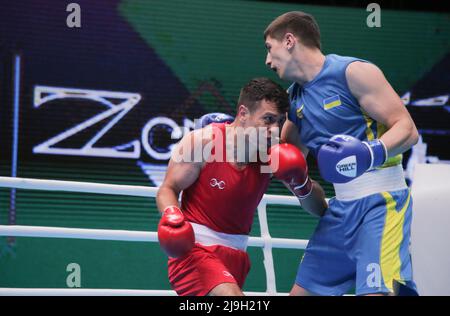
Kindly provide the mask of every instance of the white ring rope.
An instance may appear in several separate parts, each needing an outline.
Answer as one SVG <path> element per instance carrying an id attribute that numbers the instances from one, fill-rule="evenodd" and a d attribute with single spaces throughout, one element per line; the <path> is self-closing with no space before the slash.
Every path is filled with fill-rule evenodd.
<path id="1" fill-rule="evenodd" d="M 0 296 L 177 296 L 176 292 L 172 290 L 149 290 L 115 289 L 98 289 L 76 288 L 0 288 Z M 244 291 L 245 296 L 268 296 L 268 292 L 250 292 Z M 289 293 L 278 293 L 276 294 L 285 296 Z"/>
<path id="2" fill-rule="evenodd" d="M 23 178 L 0 177 L 0 187 L 5 187 L 23 189 L 55 191 L 77 192 L 120 195 L 143 197 L 155 197 L 158 189 L 153 187 L 126 185 L 107 184 L 83 182 L 52 180 L 47 180 Z"/>
<path id="3" fill-rule="evenodd" d="M 32 226 L 9 225 L 0 225 L 0 236 L 33 237 L 62 238 L 146 242 L 158 242 L 157 232 L 143 231 L 113 230 Z M 244 292 L 248 295 L 265 295 L 284 294 L 276 292 L 275 276 L 272 252 L 272 248 L 302 249 L 306 248 L 308 240 L 281 238 L 271 238 L 267 222 L 266 205 L 271 204 L 299 206 L 299 202 L 297 198 L 290 196 L 269 195 L 265 194 L 258 208 L 261 231 L 261 237 L 249 237 L 248 246 L 263 247 L 264 263 L 266 274 L 267 292 Z M 23 189 L 107 194 L 122 195 L 142 197 L 155 197 L 158 189 L 154 187 L 93 183 L 53 180 L 47 180 L 23 178 L 0 177 L 0 187 Z M 28 289 L 0 288 L 0 295 L 174 295 L 174 291 L 158 290 L 126 290 L 104 289 Z"/>
<path id="4" fill-rule="evenodd" d="M 48 180 L 24 178 L 13 178 L 0 176 L 0 187 L 37 190 L 75 192 L 104 194 L 121 195 L 144 197 L 156 197 L 156 195 L 158 188 L 154 187 L 110 184 L 82 182 L 55 180 Z M 291 196 L 273 195 L 265 194 L 262 200 L 269 204 L 276 204 L 298 206 L 299 202 L 297 198 Z"/>
<path id="5" fill-rule="evenodd" d="M 54 227 L 32 226 L 10 225 L 0 225 L 0 236 L 33 237 L 62 238 L 79 239 L 104 240 L 119 241 L 150 242 L 158 242 L 157 236 L 157 232 L 143 231 L 113 230 L 99 229 L 88 229 L 76 228 Z M 271 243 L 274 248 L 305 249 L 308 240 L 302 240 L 279 238 L 271 238 Z M 261 237 L 249 237 L 248 246 L 259 247 L 263 247 L 265 244 L 265 239 Z"/>
<path id="6" fill-rule="evenodd" d="M 0 288 L 0 296 L 176 296 L 176 292 L 169 290 L 141 290 L 119 289 L 96 289 L 74 288 Z"/>

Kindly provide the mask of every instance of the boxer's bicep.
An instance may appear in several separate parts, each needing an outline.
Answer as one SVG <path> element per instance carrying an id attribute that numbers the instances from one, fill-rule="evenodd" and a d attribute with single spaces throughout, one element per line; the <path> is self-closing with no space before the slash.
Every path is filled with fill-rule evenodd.
<path id="1" fill-rule="evenodd" d="M 357 100 L 362 108 L 370 117 L 383 124 L 389 129 L 398 121 L 406 116 L 409 117 L 409 113 L 398 95 L 389 83 L 380 69 L 376 66 L 372 64 L 363 62 L 354 62 L 347 67 L 346 76 L 350 90 Z"/>
<path id="2" fill-rule="evenodd" d="M 164 180 L 159 189 L 156 199 L 158 207 L 160 211 L 171 205 L 178 205 L 179 194 L 195 182 L 198 178 L 204 162 L 196 162 L 193 156 L 194 149 L 192 146 L 194 143 L 196 132 L 192 132 L 183 137 L 183 138 L 176 146 L 172 152 L 172 156 L 168 164 L 168 166 Z"/>
<path id="3" fill-rule="evenodd" d="M 360 62 L 354 62 L 347 67 L 346 76 L 349 88 L 352 93 L 357 99 L 361 107 L 368 116 L 378 122 L 386 126 L 387 130 L 383 135 L 377 135 L 383 142 L 387 150 L 390 157 L 400 154 L 409 149 L 418 141 L 418 132 L 413 120 L 400 98 L 389 83 L 380 69 L 372 64 Z"/>
<path id="4" fill-rule="evenodd" d="M 202 163 L 190 162 L 175 162 L 171 160 L 168 167 L 165 180 L 165 184 L 173 189 L 178 193 L 192 185 L 197 179 L 199 177 L 202 166 Z"/>
<path id="5" fill-rule="evenodd" d="M 204 160 L 203 157 L 195 157 L 195 146 L 203 146 L 203 140 L 202 142 L 203 135 L 200 129 L 199 131 L 194 131 L 184 136 L 182 140 L 178 143 L 172 152 L 172 156 L 169 162 L 164 184 L 170 187 L 179 193 L 194 183 L 198 177 L 202 168 Z"/>

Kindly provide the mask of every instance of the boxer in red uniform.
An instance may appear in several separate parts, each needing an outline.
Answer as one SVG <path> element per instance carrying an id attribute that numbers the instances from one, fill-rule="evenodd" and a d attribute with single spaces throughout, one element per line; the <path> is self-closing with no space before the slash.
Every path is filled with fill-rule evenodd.
<path id="1" fill-rule="evenodd" d="M 257 153 L 257 146 L 246 146 L 247 150 L 244 161 L 234 160 L 218 161 L 205 156 L 200 159 L 174 159 L 173 155 L 169 163 L 165 179 L 157 193 L 157 206 L 162 215 L 158 228 L 158 235 L 161 247 L 169 257 L 168 266 L 169 282 L 178 295 L 215 296 L 221 295 L 226 296 L 243 295 L 242 288 L 250 267 L 250 262 L 246 249 L 255 211 L 269 184 L 271 173 L 261 173 L 261 162 L 251 162 Z M 258 78 L 250 81 L 241 91 L 237 107 L 236 118 L 231 124 L 213 123 L 201 129 L 195 130 L 183 137 L 174 152 L 183 156 L 193 158 L 196 146 L 204 146 L 214 140 L 210 153 L 215 155 L 220 146 L 225 150 L 228 141 L 237 137 L 237 128 L 266 128 L 269 136 L 272 131 L 278 132 L 285 119 L 289 105 L 286 92 L 277 84 L 266 78 Z M 284 180 L 293 178 L 303 186 L 298 191 L 308 196 L 311 187 L 307 173 L 306 163 L 300 151 L 291 145 L 283 144 L 271 148 L 270 156 L 279 155 L 279 166 L 274 175 Z M 177 201 L 181 191 L 181 207 Z M 223 158 L 228 157 L 225 152 Z"/>

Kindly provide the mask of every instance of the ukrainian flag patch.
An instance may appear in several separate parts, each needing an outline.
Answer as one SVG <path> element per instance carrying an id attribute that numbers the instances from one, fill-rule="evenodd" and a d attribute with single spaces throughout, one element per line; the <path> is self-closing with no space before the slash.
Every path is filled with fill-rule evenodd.
<path id="1" fill-rule="evenodd" d="M 334 96 L 330 97 L 323 100 L 323 105 L 325 110 L 328 110 L 341 105 L 341 103 L 342 105 L 339 94 Z"/>

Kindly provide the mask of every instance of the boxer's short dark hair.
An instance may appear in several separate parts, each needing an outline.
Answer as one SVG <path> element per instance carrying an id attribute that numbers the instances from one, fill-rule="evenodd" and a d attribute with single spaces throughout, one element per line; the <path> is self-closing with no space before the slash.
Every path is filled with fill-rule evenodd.
<path id="1" fill-rule="evenodd" d="M 286 33 L 291 33 L 302 43 L 306 46 L 321 49 L 320 34 L 319 26 L 313 16 L 301 11 L 292 11 L 283 14 L 271 22 L 264 32 L 264 40 L 269 36 L 279 41 L 282 40 Z"/>
<path id="2" fill-rule="evenodd" d="M 260 102 L 264 100 L 269 101 L 275 104 L 277 110 L 281 113 L 287 112 L 289 108 L 289 104 L 288 95 L 286 91 L 280 85 L 269 79 L 264 77 L 253 79 L 249 82 L 241 89 L 239 98 L 237 106 L 237 113 L 240 105 L 244 105 L 248 107 L 251 112 L 254 112 L 257 108 Z"/>

